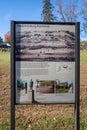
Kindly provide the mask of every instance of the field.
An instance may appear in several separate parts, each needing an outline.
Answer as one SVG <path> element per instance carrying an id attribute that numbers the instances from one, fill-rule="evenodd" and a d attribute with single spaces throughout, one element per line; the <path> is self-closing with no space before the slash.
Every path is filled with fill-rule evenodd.
<path id="1" fill-rule="evenodd" d="M 19 105 L 15 107 L 16 109 L 16 122 L 15 127 L 16 125 L 16 130 L 74 130 L 74 106 L 72 105 L 26 105 Z M 0 130 L 9 130 L 10 128 L 10 98 L 11 100 L 10 91 L 11 88 L 10 83 L 10 53 L 8 52 L 0 52 Z M 80 111 L 80 130 L 87 130 L 87 50 L 85 51 L 81 51 L 81 55 L 80 72 Z"/>

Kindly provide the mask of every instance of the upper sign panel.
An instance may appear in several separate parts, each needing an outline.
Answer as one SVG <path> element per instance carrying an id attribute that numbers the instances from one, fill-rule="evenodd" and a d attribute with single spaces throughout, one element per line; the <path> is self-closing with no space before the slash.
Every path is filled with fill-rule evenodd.
<path id="1" fill-rule="evenodd" d="M 68 62 L 75 61 L 75 25 L 62 25 L 44 24 L 16 24 L 16 53 L 15 51 L 16 56 L 16 60 L 19 61 L 47 61 L 60 62 L 64 61 Z"/>

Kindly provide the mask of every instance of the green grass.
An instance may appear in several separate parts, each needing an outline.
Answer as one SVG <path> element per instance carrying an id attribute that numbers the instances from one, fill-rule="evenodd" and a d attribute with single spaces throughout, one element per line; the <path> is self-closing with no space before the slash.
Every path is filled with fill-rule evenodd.
<path id="1" fill-rule="evenodd" d="M 11 62 L 10 61 L 10 52 L 9 51 L 7 52 L 1 52 L 0 50 L 0 62 L 7 63 Z"/>
<path id="2" fill-rule="evenodd" d="M 81 130 L 86 130 L 87 128 L 87 124 L 86 119 L 82 119 L 81 118 L 80 123 Z"/>
<path id="3" fill-rule="evenodd" d="M 81 50 L 80 53 L 80 63 L 83 63 L 81 64 L 86 63 L 87 63 L 87 50 L 83 50 L 85 51 Z"/>
<path id="4" fill-rule="evenodd" d="M 10 130 L 10 121 L 6 120 L 7 121 L 0 122 L 0 130 Z"/>
<path id="5" fill-rule="evenodd" d="M 51 118 L 52 117 L 47 117 L 37 122 L 34 122 L 30 124 L 22 120 L 19 120 L 18 125 L 18 130 L 74 130 L 75 124 L 75 119 L 73 118 L 68 117 L 70 118 L 67 117 L 65 120 L 63 117 Z M 87 126 L 86 121 L 85 119 L 81 119 L 80 122 L 80 129 L 82 130 L 86 130 L 87 127 L 85 126 Z"/>
<path id="6" fill-rule="evenodd" d="M 58 88 L 57 90 L 56 88 L 56 93 L 68 93 L 69 89 L 65 88 Z"/>
<path id="7" fill-rule="evenodd" d="M 27 130 L 28 126 L 28 123 L 24 122 L 26 121 L 20 120 L 18 123 L 19 130 Z"/>
<path id="8" fill-rule="evenodd" d="M 66 120 L 65 121 L 62 117 L 60 118 L 61 117 L 57 118 L 59 117 L 55 118 L 47 117 L 46 118 L 42 120 L 39 122 L 33 123 L 31 126 L 31 130 L 73 130 L 74 126 L 74 119 L 70 118 L 69 118 Z"/>
<path id="9" fill-rule="evenodd" d="M 0 50 L 0 72 L 4 72 L 10 69 L 10 52 L 9 51 L 7 52 L 1 52 Z"/>

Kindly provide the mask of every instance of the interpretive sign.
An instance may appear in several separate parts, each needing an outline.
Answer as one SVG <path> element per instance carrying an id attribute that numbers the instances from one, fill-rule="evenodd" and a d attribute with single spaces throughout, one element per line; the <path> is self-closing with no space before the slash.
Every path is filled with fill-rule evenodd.
<path id="1" fill-rule="evenodd" d="M 14 74 L 13 78 L 13 82 L 14 98 L 15 104 L 25 104 L 40 103 L 44 104 L 49 103 L 75 103 L 76 94 L 78 86 L 78 63 L 79 65 L 78 59 L 79 55 L 78 54 L 79 42 L 78 37 L 79 31 L 78 29 L 79 23 L 52 23 L 34 22 L 30 22 L 12 21 L 12 54 L 12 66 Z"/>

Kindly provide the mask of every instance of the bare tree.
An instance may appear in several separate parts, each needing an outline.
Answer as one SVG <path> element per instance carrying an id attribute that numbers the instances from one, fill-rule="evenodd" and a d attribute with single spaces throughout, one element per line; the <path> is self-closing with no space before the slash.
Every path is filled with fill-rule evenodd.
<path id="1" fill-rule="evenodd" d="M 64 3 L 63 0 L 57 0 L 57 4 L 58 6 L 57 10 L 58 14 L 59 18 L 58 16 L 58 21 L 69 22 L 75 22 L 76 21 L 78 16 L 77 7 L 77 3 L 72 2 L 67 0 L 66 2 L 67 4 Z"/>
<path id="2" fill-rule="evenodd" d="M 81 14 L 84 21 L 83 22 L 83 29 L 85 32 L 86 34 L 87 32 L 87 1 L 84 0 L 82 1 L 83 7 L 81 11 Z"/>

